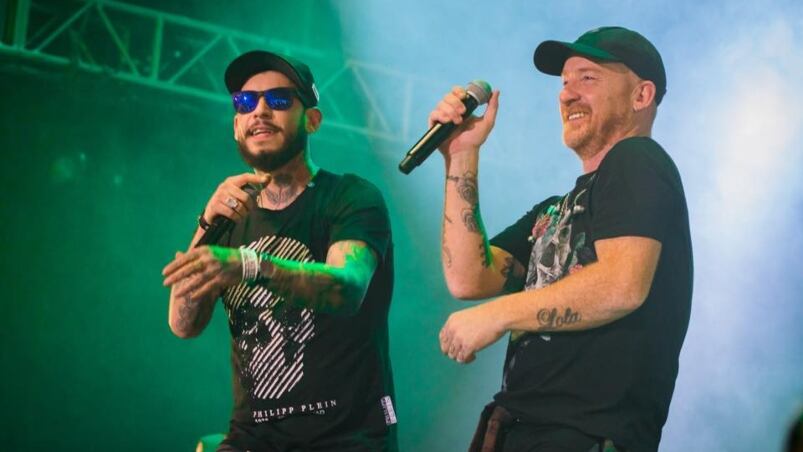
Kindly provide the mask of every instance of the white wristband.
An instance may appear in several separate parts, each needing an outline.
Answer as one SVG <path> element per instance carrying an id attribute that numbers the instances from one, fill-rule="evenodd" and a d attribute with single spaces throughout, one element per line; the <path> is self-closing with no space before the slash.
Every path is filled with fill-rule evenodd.
<path id="1" fill-rule="evenodd" d="M 240 248 L 240 252 L 242 267 L 242 281 L 247 282 L 253 282 L 258 278 L 259 272 L 259 258 L 256 251 L 248 248 Z"/>

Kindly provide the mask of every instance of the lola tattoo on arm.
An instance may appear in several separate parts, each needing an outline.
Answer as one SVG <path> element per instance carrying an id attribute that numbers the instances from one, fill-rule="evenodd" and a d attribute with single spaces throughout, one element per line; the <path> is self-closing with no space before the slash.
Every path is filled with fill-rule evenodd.
<path id="1" fill-rule="evenodd" d="M 579 312 L 573 311 L 568 306 L 563 313 L 559 313 L 558 308 L 548 309 L 542 309 L 537 312 L 537 320 L 543 330 L 554 330 L 569 326 L 582 320 L 582 316 Z"/>

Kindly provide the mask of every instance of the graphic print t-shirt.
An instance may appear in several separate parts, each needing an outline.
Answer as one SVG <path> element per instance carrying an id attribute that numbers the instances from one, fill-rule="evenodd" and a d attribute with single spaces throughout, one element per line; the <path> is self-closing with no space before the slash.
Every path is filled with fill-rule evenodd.
<path id="1" fill-rule="evenodd" d="M 393 409 L 393 392 L 388 353 L 387 318 L 392 290 L 393 260 L 389 219 L 382 195 L 372 184 L 354 175 L 338 176 L 320 169 L 308 186 L 291 205 L 280 211 L 256 209 L 228 235 L 228 246 L 243 246 L 278 257 L 303 262 L 325 262 L 329 246 L 341 240 L 360 240 L 368 244 L 378 257 L 378 265 L 358 314 L 349 317 L 324 314 L 297 307 L 260 285 L 239 284 L 224 291 L 223 302 L 231 331 L 235 374 L 235 394 L 241 389 L 242 400 L 236 401 L 234 419 L 258 425 L 284 419 L 299 419 L 293 424 L 307 440 L 333 433 L 373 428 L 372 434 L 382 434 L 396 421 Z"/>
<path id="2" fill-rule="evenodd" d="M 511 334 L 505 364 L 501 391 L 495 397 L 496 401 L 525 422 L 540 425 L 560 425 L 576 428 L 588 434 L 611 438 L 631 451 L 656 450 L 667 414 L 677 372 L 679 351 L 687 328 L 690 308 L 692 279 L 691 247 L 686 202 L 679 174 L 672 160 L 656 142 L 648 138 L 629 138 L 618 143 L 602 161 L 597 171 L 579 177 L 574 189 L 565 196 L 550 198 L 537 205 L 517 222 L 492 239 L 491 244 L 509 252 L 522 263 L 528 263 L 525 290 L 537 290 L 581 269 L 597 260 L 594 244 L 597 240 L 626 236 L 648 237 L 661 242 L 662 248 L 652 286 L 647 298 L 641 307 L 619 320 L 592 330 L 543 334 L 515 332 Z M 540 321 L 556 324 L 578 314 L 567 310 L 540 313 Z"/>

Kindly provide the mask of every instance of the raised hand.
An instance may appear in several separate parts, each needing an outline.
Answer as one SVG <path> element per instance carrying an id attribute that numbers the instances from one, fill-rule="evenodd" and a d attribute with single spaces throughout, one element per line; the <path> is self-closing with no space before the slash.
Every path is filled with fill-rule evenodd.
<path id="1" fill-rule="evenodd" d="M 486 140 L 494 125 L 499 104 L 499 91 L 493 91 L 485 113 L 481 116 L 471 116 L 465 119 L 461 116 L 465 113 L 466 108 L 462 101 L 466 94 L 465 88 L 456 85 L 450 92 L 446 94 L 430 114 L 428 119 L 430 128 L 435 122 L 447 123 L 452 122 L 458 126 L 453 135 L 442 143 L 439 150 L 447 157 L 466 150 L 478 149 Z"/>
<path id="2" fill-rule="evenodd" d="M 267 185 L 270 180 L 270 175 L 259 175 L 251 173 L 246 173 L 238 175 L 232 176 L 226 179 L 218 186 L 216 190 L 210 198 L 204 210 L 203 218 L 207 223 L 211 223 L 216 216 L 223 216 L 228 218 L 235 222 L 241 221 L 255 205 L 254 199 L 240 187 L 242 187 L 247 184 L 258 184 Z"/>

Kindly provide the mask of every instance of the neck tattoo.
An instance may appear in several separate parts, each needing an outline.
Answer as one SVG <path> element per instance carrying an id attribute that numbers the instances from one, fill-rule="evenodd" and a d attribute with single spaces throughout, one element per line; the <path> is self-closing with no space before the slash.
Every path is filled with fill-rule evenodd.
<path id="1" fill-rule="evenodd" d="M 293 183 L 293 176 L 287 172 L 273 175 L 273 182 L 275 183 L 267 186 L 264 191 L 267 200 L 271 205 L 281 206 L 286 204 L 293 200 L 298 191 L 297 187 Z M 271 187 L 275 185 L 275 189 Z"/>

